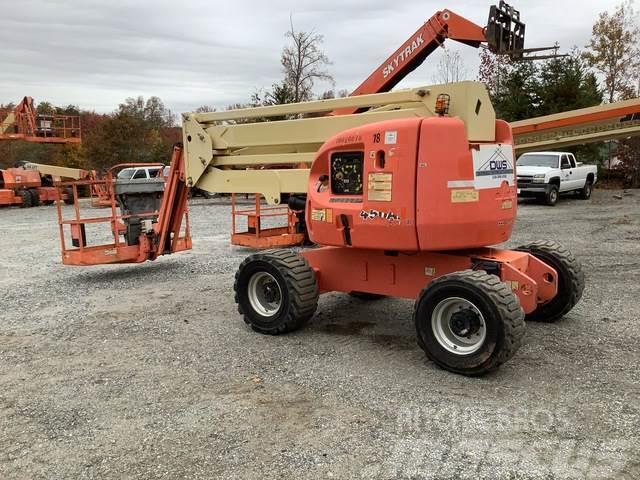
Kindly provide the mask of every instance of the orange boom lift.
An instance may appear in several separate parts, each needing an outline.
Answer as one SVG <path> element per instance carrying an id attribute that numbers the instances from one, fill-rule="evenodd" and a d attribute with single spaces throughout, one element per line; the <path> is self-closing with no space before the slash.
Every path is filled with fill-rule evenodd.
<path id="1" fill-rule="evenodd" d="M 0 110 L 0 141 L 15 141 L 19 140 L 36 143 L 59 144 L 81 144 L 81 138 L 80 117 L 67 115 L 41 115 L 37 113 L 32 97 L 25 97 L 15 108 Z M 13 168 L 0 170 L 0 206 L 17 205 L 24 207 L 53 204 L 56 198 L 56 190 L 53 186 L 54 182 L 64 177 L 77 179 L 89 177 L 90 172 L 77 169 L 70 169 L 32 163 L 22 162 Z M 72 199 L 68 192 L 62 192 L 63 200 L 72 203 Z"/>
<path id="2" fill-rule="evenodd" d="M 328 292 L 352 293 L 369 298 L 388 295 L 415 300 L 414 319 L 418 343 L 430 359 L 447 370 L 466 375 L 479 375 L 495 369 L 514 356 L 524 338 L 525 318 L 550 322 L 560 319 L 574 307 L 583 294 L 584 278 L 579 262 L 564 248 L 550 241 L 534 242 L 510 251 L 492 247 L 509 240 L 515 223 L 517 207 L 513 130 L 506 122 L 497 120 L 485 87 L 473 81 L 397 92 L 359 95 L 348 98 L 225 112 L 183 115 L 184 149 L 176 146 L 159 210 L 143 220 L 136 207 L 157 200 L 160 188 L 114 181 L 106 185 L 121 207 L 109 220 L 115 241 L 107 245 L 88 246 L 83 229 L 98 219 L 82 219 L 78 211 L 72 220 L 60 219 L 63 264 L 74 265 L 141 262 L 190 247 L 186 189 L 191 185 L 213 193 L 243 193 L 259 191 L 273 205 L 279 205 L 282 193 L 293 193 L 289 203 L 304 217 L 310 240 L 320 247 L 297 253 L 287 250 L 261 252 L 244 259 L 234 278 L 235 301 L 245 322 L 258 332 L 277 336 L 301 328 L 316 313 L 319 295 Z M 357 114 L 228 125 L 219 123 L 234 118 L 256 119 L 338 111 L 365 111 Z M 518 28 L 496 26 L 506 49 L 519 52 Z M 245 169 L 245 165 L 297 165 L 311 162 L 311 171 L 297 168 Z M 64 241 L 70 229 L 75 248 L 66 248 Z M 127 234 L 122 242 L 119 221 L 124 222 Z M 283 144 L 288 150 L 273 154 Z"/>

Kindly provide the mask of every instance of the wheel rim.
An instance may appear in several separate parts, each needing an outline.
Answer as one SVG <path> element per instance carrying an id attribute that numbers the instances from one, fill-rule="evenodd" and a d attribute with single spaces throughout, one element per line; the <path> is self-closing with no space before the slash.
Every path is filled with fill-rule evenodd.
<path id="1" fill-rule="evenodd" d="M 259 314 L 266 317 L 272 317 L 278 313 L 282 303 L 282 292 L 280 286 L 275 278 L 270 274 L 266 272 L 257 272 L 250 278 L 248 286 L 248 299 L 253 309 Z"/>
<path id="2" fill-rule="evenodd" d="M 556 190 L 552 190 L 550 194 L 550 199 L 552 203 L 556 203 L 558 195 L 557 191 Z"/>
<path id="3" fill-rule="evenodd" d="M 591 185 L 589 184 L 587 184 L 585 188 L 585 195 L 586 197 L 590 197 L 591 195 Z"/>
<path id="4" fill-rule="evenodd" d="M 477 352 L 482 346 L 486 338 L 486 323 L 480 310 L 471 301 L 458 297 L 451 297 L 439 302 L 434 309 L 431 316 L 432 330 L 437 341 L 445 350 L 456 355 L 467 355 Z"/>

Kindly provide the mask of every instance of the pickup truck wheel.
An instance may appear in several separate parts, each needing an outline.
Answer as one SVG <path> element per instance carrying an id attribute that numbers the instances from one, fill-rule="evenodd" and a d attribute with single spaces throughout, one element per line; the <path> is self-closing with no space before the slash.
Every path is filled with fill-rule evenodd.
<path id="1" fill-rule="evenodd" d="M 592 187 L 592 182 L 588 181 L 585 184 L 584 188 L 579 191 L 579 197 L 584 200 L 587 200 L 591 198 L 593 186 Z"/>
<path id="2" fill-rule="evenodd" d="M 429 358 L 441 368 L 460 374 L 471 376 L 481 375 L 496 369 L 513 356 L 521 345 L 525 332 L 524 313 L 516 296 L 498 277 L 482 271 L 466 270 L 442 276 L 428 285 L 420 294 L 415 304 L 414 319 L 419 344 Z"/>
<path id="3" fill-rule="evenodd" d="M 319 289 L 314 271 L 309 265 L 306 259 L 291 251 L 283 250 L 272 250 L 252 255 L 243 261 L 235 275 L 234 291 L 239 313 L 244 316 L 244 321 L 259 333 L 274 335 L 290 332 L 300 328 L 315 314 L 319 295 Z"/>
<path id="4" fill-rule="evenodd" d="M 559 197 L 559 190 L 558 186 L 554 185 L 551 185 L 548 190 L 545 196 L 545 201 L 546 205 L 550 206 L 554 206 L 557 204 Z"/>
<path id="5" fill-rule="evenodd" d="M 550 323 L 555 322 L 568 313 L 581 299 L 585 285 L 585 278 L 581 264 L 568 249 L 555 242 L 549 241 L 537 241 L 517 248 L 516 250 L 529 253 L 555 269 L 558 274 L 558 294 L 547 303 L 539 305 L 537 309 L 526 316 L 526 320 Z"/>

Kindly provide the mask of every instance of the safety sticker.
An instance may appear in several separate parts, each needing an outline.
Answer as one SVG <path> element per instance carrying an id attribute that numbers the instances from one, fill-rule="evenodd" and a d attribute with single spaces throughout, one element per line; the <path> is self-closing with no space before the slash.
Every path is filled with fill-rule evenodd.
<path id="1" fill-rule="evenodd" d="M 368 177 L 368 193 L 367 197 L 369 201 L 375 201 L 392 202 L 392 193 L 393 175 L 390 173 L 370 173 Z"/>
<path id="2" fill-rule="evenodd" d="M 479 201 L 479 191 L 472 189 L 467 189 L 463 190 L 451 190 L 451 203 L 471 203 Z"/>
<path id="3" fill-rule="evenodd" d="M 431 276 L 431 277 L 435 276 L 436 272 L 436 271 L 435 267 L 425 267 L 425 276 Z"/>
<path id="4" fill-rule="evenodd" d="M 397 131 L 386 131 L 385 134 L 385 144 L 388 145 L 393 145 L 397 144 L 397 138 L 398 134 Z"/>
<path id="5" fill-rule="evenodd" d="M 314 208 L 311 213 L 311 218 L 313 221 L 326 222 L 332 223 L 333 219 L 333 213 L 332 209 L 318 209 Z"/>
<path id="6" fill-rule="evenodd" d="M 512 209 L 513 207 L 513 201 L 511 200 L 504 200 L 502 203 L 502 209 L 505 210 Z"/>
<path id="7" fill-rule="evenodd" d="M 475 188 L 480 190 L 498 188 L 506 181 L 509 186 L 513 186 L 515 182 L 513 146 L 509 145 L 480 145 L 478 150 L 472 150 L 474 167 Z"/>

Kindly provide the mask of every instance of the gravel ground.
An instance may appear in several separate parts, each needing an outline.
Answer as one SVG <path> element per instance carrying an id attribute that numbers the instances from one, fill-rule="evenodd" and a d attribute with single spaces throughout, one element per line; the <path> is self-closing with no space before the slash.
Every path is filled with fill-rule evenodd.
<path id="1" fill-rule="evenodd" d="M 273 478 L 578 479 L 589 478 L 640 479 L 640 385 L 638 327 L 640 312 L 640 192 L 617 201 L 613 192 L 597 191 L 591 201 L 565 199 L 555 208 L 522 203 L 512 246 L 538 239 L 555 239 L 567 245 L 583 262 L 588 281 L 583 301 L 558 325 L 529 324 L 525 344 L 514 358 L 494 374 L 476 379 L 451 374 L 430 364 L 415 343 L 411 301 L 389 299 L 368 303 L 338 294 L 322 296 L 315 319 L 305 330 L 282 337 L 264 337 L 249 330 L 237 314 L 232 292 L 234 270 L 248 251 L 229 246 L 230 210 L 224 200 L 196 201 L 192 207 L 194 250 L 143 265 L 79 268 L 61 266 L 54 208 L 0 209 L 0 252 L 0 479 L 183 478 L 268 479 Z"/>

